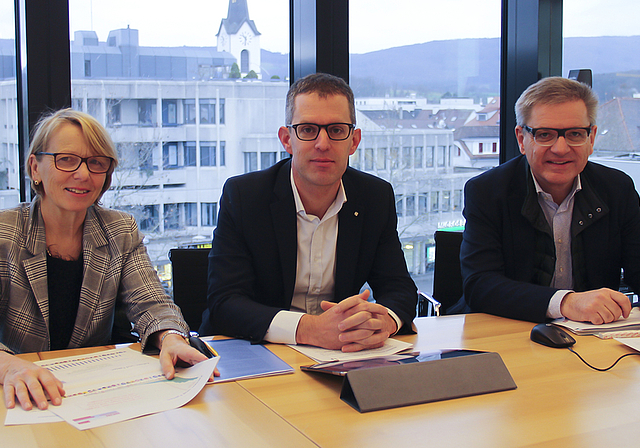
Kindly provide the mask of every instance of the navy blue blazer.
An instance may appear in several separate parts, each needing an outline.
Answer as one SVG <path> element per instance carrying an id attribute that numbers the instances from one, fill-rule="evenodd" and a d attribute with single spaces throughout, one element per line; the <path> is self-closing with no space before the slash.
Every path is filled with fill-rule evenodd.
<path id="1" fill-rule="evenodd" d="M 538 206 L 533 182 L 528 174 L 529 167 L 524 156 L 519 156 L 506 163 L 468 181 L 465 187 L 465 207 L 463 213 L 467 219 L 460 253 L 464 298 L 473 311 L 484 312 L 511 318 L 539 322 L 544 322 L 550 299 L 558 289 L 546 285 L 535 284 L 535 228 L 523 214 L 525 201 L 529 197 L 528 207 Z M 620 284 L 621 268 L 624 268 L 625 283 L 640 293 L 640 200 L 630 177 L 618 170 L 589 162 L 581 174 L 582 191 L 576 192 L 572 222 L 572 254 L 579 239 L 585 272 L 582 291 L 606 287 L 617 290 Z"/>
<path id="2" fill-rule="evenodd" d="M 225 184 L 220 202 L 220 211 L 209 258 L 208 308 L 204 313 L 200 334 L 222 334 L 258 342 L 262 340 L 273 318 L 279 311 L 290 309 L 296 277 L 297 235 L 296 207 L 290 182 L 291 162 L 288 158 L 265 170 L 230 178 Z M 376 301 L 394 311 L 405 324 L 403 330 L 409 329 L 416 312 L 417 288 L 408 273 L 396 228 L 397 221 L 394 194 L 391 185 L 382 179 L 348 168 L 342 178 L 348 200 L 340 210 L 336 256 L 335 302 L 358 293 L 365 282 L 369 283 Z"/>

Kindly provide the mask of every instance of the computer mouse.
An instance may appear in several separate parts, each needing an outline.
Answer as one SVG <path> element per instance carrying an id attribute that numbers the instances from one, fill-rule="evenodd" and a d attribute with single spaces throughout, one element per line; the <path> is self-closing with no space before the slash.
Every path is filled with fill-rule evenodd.
<path id="1" fill-rule="evenodd" d="M 566 348 L 575 344 L 576 340 L 565 331 L 555 325 L 542 323 L 534 326 L 531 331 L 530 337 L 532 341 L 547 346 L 554 348 Z"/>

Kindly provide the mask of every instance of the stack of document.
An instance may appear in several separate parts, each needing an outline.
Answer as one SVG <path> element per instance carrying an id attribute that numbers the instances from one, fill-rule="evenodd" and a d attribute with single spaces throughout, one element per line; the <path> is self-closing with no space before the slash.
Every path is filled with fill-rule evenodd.
<path id="1" fill-rule="evenodd" d="M 413 348 L 412 344 L 391 338 L 385 341 L 383 346 L 379 348 L 364 350 L 356 352 L 346 353 L 339 350 L 333 350 L 317 347 L 305 345 L 291 345 L 289 346 L 310 358 L 318 362 L 343 361 L 350 361 L 373 358 L 377 358 L 407 351 Z"/>
<path id="2" fill-rule="evenodd" d="M 640 309 L 634 306 L 628 318 L 622 318 L 614 322 L 598 325 L 586 322 L 578 322 L 569 320 L 565 318 L 555 320 L 551 323 L 565 328 L 579 335 L 591 335 L 606 332 L 626 330 L 640 329 Z"/>
<path id="3" fill-rule="evenodd" d="M 265 346 L 256 344 L 251 344 L 248 340 L 234 339 L 227 339 L 206 341 L 216 352 L 220 358 L 218 369 L 221 376 L 215 379 L 216 383 L 274 375 L 293 373 L 294 369 L 274 354 Z"/>

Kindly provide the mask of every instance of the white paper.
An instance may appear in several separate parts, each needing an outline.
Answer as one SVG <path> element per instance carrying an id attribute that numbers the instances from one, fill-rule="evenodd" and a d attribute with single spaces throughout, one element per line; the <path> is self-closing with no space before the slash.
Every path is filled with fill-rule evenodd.
<path id="1" fill-rule="evenodd" d="M 615 340 L 624 344 L 637 351 L 640 351 L 640 338 L 620 338 L 616 337 Z"/>
<path id="2" fill-rule="evenodd" d="M 53 414 L 63 419 L 78 429 L 88 429 L 182 406 L 188 402 L 200 392 L 213 372 L 219 358 L 215 357 L 185 369 L 177 368 L 175 378 L 168 381 L 162 374 L 158 359 L 127 348 L 123 348 L 98 352 L 86 355 L 39 361 L 35 363 L 52 371 L 57 378 L 63 382 L 66 394 L 60 406 L 49 405 L 49 411 L 24 411 L 19 408 L 8 410 L 5 424 L 35 423 L 53 421 L 45 414 Z"/>
<path id="3" fill-rule="evenodd" d="M 318 362 L 341 361 L 348 361 L 373 358 L 386 356 L 398 353 L 413 348 L 412 344 L 391 338 L 388 338 L 382 348 L 363 350 L 357 352 L 345 353 L 339 350 L 333 350 L 307 345 L 290 345 L 290 347 L 311 358 Z"/>
<path id="4" fill-rule="evenodd" d="M 573 321 L 563 318 L 552 321 L 552 323 L 566 328 L 577 334 L 592 334 L 605 331 L 614 331 L 635 328 L 640 328 L 640 309 L 637 307 L 633 307 L 628 318 L 621 318 L 613 322 L 598 325 L 587 322 L 579 322 Z"/>

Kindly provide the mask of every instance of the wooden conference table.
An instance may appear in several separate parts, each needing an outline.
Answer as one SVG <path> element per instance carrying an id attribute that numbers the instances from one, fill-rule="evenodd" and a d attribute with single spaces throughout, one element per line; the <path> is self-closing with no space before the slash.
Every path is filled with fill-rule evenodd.
<path id="1" fill-rule="evenodd" d="M 297 367 L 310 363 L 309 359 L 286 346 L 270 345 L 270 349 L 295 369 L 295 374 L 209 385 L 193 400 L 182 408 L 82 432 L 65 423 L 7 427 L 0 426 L 0 447 L 190 447 L 391 447 L 395 446 L 464 447 L 637 447 L 640 443 L 640 357 L 625 358 L 610 372 L 598 372 L 590 369 L 566 349 L 553 349 L 530 342 L 529 334 L 533 324 L 481 314 L 416 319 L 417 335 L 400 337 L 424 351 L 441 348 L 465 348 L 499 352 L 518 387 L 516 390 L 361 414 L 339 399 L 341 378 L 302 372 Z M 621 355 L 634 351 L 614 340 L 601 340 L 592 336 L 577 336 L 576 351 L 597 367 L 607 367 Z M 96 348 L 24 355 L 28 359 L 35 360 L 96 350 Z M 3 423 L 6 410 L 1 405 L 0 417 Z"/>

